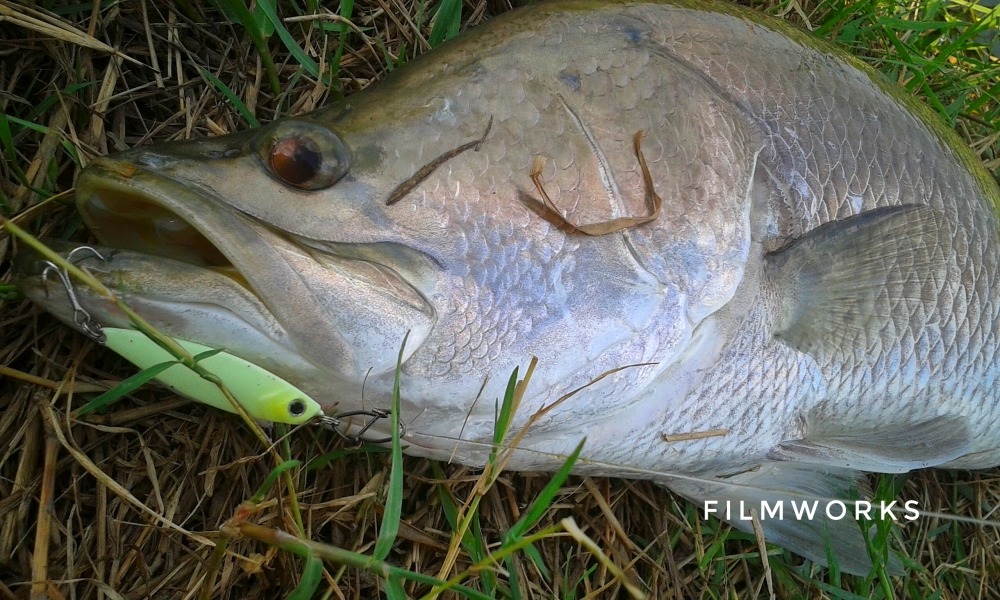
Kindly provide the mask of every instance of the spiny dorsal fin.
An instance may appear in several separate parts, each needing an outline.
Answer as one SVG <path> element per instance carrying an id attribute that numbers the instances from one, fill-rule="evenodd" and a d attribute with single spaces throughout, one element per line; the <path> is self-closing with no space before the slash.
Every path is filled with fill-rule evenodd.
<path id="1" fill-rule="evenodd" d="M 818 351 L 863 349 L 874 336 L 878 336 L 890 321 L 907 327 L 917 304 L 934 304 L 951 263 L 950 230 L 942 214 L 926 206 L 906 205 L 877 209 L 844 219 L 827 223 L 811 231 L 785 248 L 767 255 L 766 268 L 779 296 L 780 308 L 774 331 L 774 336 L 803 352 L 812 354 Z"/>

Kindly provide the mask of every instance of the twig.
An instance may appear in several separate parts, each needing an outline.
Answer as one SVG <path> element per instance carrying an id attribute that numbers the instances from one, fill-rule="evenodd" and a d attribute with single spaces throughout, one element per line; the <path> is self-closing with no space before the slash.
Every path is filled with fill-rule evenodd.
<path id="1" fill-rule="evenodd" d="M 167 528 L 180 533 L 194 541 L 207 546 L 214 547 L 216 543 L 203 536 L 191 532 L 155 512 L 102 470 L 85 454 L 68 441 L 64 433 L 59 426 L 57 417 L 51 405 L 47 402 L 37 402 L 47 429 L 54 433 L 60 444 L 70 453 L 77 463 L 97 479 L 101 483 L 122 499 Z"/>
<path id="2" fill-rule="evenodd" d="M 752 508 L 750 510 L 752 524 L 763 566 L 766 584 L 769 592 L 769 600 L 776 600 L 771 568 L 770 569 L 765 537 L 760 523 L 759 516 L 756 509 Z"/>
<path id="3" fill-rule="evenodd" d="M 656 193 L 653 179 L 641 148 L 643 131 L 639 129 L 634 136 L 634 149 L 642 174 L 646 191 L 646 201 L 650 211 L 649 215 L 638 217 L 623 217 L 587 224 L 577 224 L 572 222 L 559 211 L 545 190 L 541 177 L 546 158 L 537 155 L 532 162 L 530 178 L 542 199 L 541 203 L 525 193 L 520 196 L 521 201 L 531 210 L 557 228 L 571 234 L 584 234 L 590 236 L 602 236 L 632 228 L 654 220 L 659 217 L 662 205 L 662 198 Z"/>
<path id="4" fill-rule="evenodd" d="M 663 441 L 669 443 L 695 440 L 716 437 L 723 437 L 729 434 L 730 429 L 726 428 L 715 429 L 702 431 L 674 434 L 661 433 L 660 436 Z"/>
<path id="5" fill-rule="evenodd" d="M 45 448 L 41 488 L 39 492 L 39 498 L 35 534 L 34 550 L 32 560 L 32 584 L 30 596 L 32 600 L 46 600 L 50 597 L 45 593 L 48 586 L 49 543 L 51 536 L 52 503 L 53 503 L 59 444 L 57 439 L 53 437 L 48 423 L 46 423 L 46 431 Z"/>
<path id="6" fill-rule="evenodd" d="M 389 195 L 385 203 L 386 207 L 395 204 L 426 179 L 439 167 L 446 162 L 469 150 L 479 151 L 488 136 L 493 124 L 493 120 L 491 116 L 485 130 L 480 138 L 461 145 L 440 155 L 423 166 L 413 175 L 398 185 Z"/>

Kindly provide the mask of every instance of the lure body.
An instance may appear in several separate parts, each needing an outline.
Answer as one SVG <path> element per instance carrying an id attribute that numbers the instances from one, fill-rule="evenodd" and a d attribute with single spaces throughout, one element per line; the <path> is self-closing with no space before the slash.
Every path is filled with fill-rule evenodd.
<path id="1" fill-rule="evenodd" d="M 300 424 L 320 415 L 322 410 L 318 403 L 296 387 L 256 365 L 222 350 L 197 362 L 210 373 L 216 376 L 239 402 L 250 416 L 263 421 Z M 176 362 L 176 358 L 139 330 L 108 327 L 103 330 L 106 340 L 105 345 L 143 370 L 165 362 Z M 190 368 L 178 363 L 157 375 L 156 379 L 181 395 L 229 412 L 237 412 L 216 384 L 203 378 Z M 183 349 L 193 356 L 212 351 L 210 347 L 186 340 L 173 338 Z"/>

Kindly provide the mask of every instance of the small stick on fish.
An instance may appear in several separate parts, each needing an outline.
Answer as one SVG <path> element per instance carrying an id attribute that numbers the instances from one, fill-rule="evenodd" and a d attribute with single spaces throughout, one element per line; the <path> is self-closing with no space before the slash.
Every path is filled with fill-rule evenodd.
<path id="1" fill-rule="evenodd" d="M 541 203 L 523 193 L 521 199 L 524 204 L 539 216 L 565 233 L 578 233 L 591 236 L 599 236 L 617 232 L 658 219 L 661 209 L 662 199 L 655 191 L 653 179 L 641 148 L 641 141 L 644 134 L 641 129 L 634 135 L 634 149 L 641 169 L 646 190 L 646 201 L 650 211 L 650 215 L 639 217 L 622 217 L 600 222 L 582 225 L 575 224 L 559 212 L 545 190 L 540 177 L 545 164 L 545 156 L 536 156 L 533 161 L 530 177 L 542 199 Z"/>
<path id="2" fill-rule="evenodd" d="M 664 441 L 670 443 L 695 440 L 714 437 L 721 437 L 727 435 L 731 431 L 727 428 L 725 429 L 716 429 L 697 432 L 674 434 L 661 433 L 660 437 Z"/>
<path id="3" fill-rule="evenodd" d="M 493 119 L 491 115 L 484 133 L 479 139 L 466 143 L 440 155 L 420 168 L 415 174 L 401 183 L 390 193 L 385 205 L 389 206 L 394 204 L 411 192 L 414 188 L 430 176 L 436 169 L 449 160 L 471 149 L 478 152 L 482 147 L 492 127 Z"/>

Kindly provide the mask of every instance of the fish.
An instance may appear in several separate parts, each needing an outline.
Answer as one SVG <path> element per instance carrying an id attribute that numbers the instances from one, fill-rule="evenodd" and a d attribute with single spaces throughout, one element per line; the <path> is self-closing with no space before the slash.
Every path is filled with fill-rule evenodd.
<path id="1" fill-rule="evenodd" d="M 832 46 L 751 11 L 715 3 L 553 0 L 493 18 L 363 90 L 312 113 L 226 136 L 142 147 L 95 160 L 78 176 L 76 206 L 100 245 L 76 259 L 147 322 L 170 337 L 217 349 L 263 369 L 317 402 L 324 414 L 387 409 L 399 363 L 401 439 L 408 454 L 482 467 L 492 451 L 497 406 L 511 373 L 534 367 L 510 431 L 528 426 L 506 468 L 553 471 L 585 439 L 574 473 L 652 479 L 701 506 L 774 503 L 792 498 L 856 498 L 863 473 L 903 473 L 922 468 L 979 469 L 1000 464 L 997 351 L 1000 188 L 970 149 L 927 108 Z M 823 565 L 833 555 L 844 572 L 866 574 L 872 565 L 858 524 L 821 513 L 812 519 L 758 519 L 765 538 Z M 78 307 L 103 328 L 130 330 L 133 323 L 116 305 L 83 285 L 75 288 L 76 307 L 42 278 L 39 259 L 25 259 L 17 282 L 24 294 L 78 330 Z M 378 435 L 393 435 L 385 419 L 364 424 Z M 719 513 L 745 532 L 752 523 Z"/>

